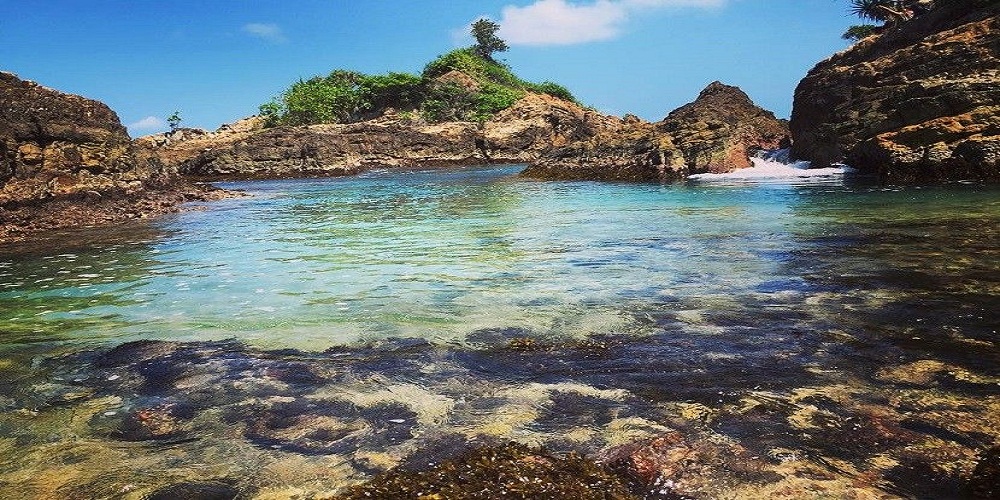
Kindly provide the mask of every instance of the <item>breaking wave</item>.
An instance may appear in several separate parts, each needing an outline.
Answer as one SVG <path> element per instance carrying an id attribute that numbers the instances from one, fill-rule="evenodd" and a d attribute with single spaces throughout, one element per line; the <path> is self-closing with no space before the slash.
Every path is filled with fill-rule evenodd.
<path id="1" fill-rule="evenodd" d="M 838 180 L 846 175 L 856 171 L 847 165 L 841 165 L 824 168 L 810 168 L 811 163 L 807 161 L 790 161 L 790 149 L 761 151 L 756 157 L 751 158 L 753 166 L 727 173 L 709 173 L 690 175 L 689 179 L 697 181 L 731 181 L 764 182 L 791 179 L 798 181 L 819 181 Z"/>

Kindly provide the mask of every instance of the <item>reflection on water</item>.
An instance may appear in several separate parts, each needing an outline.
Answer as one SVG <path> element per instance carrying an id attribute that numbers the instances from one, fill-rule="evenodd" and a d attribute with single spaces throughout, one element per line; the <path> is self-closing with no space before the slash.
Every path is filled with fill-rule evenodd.
<path id="1" fill-rule="evenodd" d="M 883 496 L 950 496 L 968 480 L 979 454 L 1000 440 L 1000 351 L 996 332 L 1000 271 L 1000 190 L 970 186 L 891 190 L 837 183 L 672 186 L 524 182 L 513 177 L 516 167 L 373 173 L 359 178 L 237 183 L 255 197 L 229 200 L 145 225 L 56 235 L 40 244 L 5 248 L 0 256 L 0 489 L 40 498 L 141 497 L 171 484 L 213 481 L 250 498 L 324 497 L 390 468 L 441 460 L 474 443 L 523 442 L 560 452 L 577 451 L 606 462 L 640 464 L 663 475 L 656 487 L 694 497 L 844 496 L 860 490 Z"/>

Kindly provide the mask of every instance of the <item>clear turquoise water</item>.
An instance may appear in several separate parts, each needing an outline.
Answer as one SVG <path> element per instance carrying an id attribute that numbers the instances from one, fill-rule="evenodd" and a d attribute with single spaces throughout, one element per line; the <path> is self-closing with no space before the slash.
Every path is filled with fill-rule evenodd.
<path id="1" fill-rule="evenodd" d="M 71 230 L 0 250 L 0 487 L 41 498 L 49 483 L 91 496 L 112 487 L 140 494 L 161 486 L 168 476 L 134 475 L 130 470 L 169 470 L 174 480 L 211 477 L 228 477 L 247 491 L 286 487 L 329 492 L 414 455 L 444 436 L 473 441 L 484 435 L 594 454 L 627 440 L 680 428 L 704 448 L 732 442 L 754 456 L 773 456 L 773 477 L 817 479 L 816 469 L 791 470 L 787 457 L 813 456 L 830 477 L 872 481 L 878 491 L 951 487 L 973 468 L 976 453 L 1000 439 L 1000 316 L 1000 188 L 974 185 L 886 188 L 836 178 L 650 185 L 527 181 L 516 177 L 519 165 L 372 173 L 350 178 L 223 183 L 253 196 L 206 204 L 176 215 L 119 227 Z M 191 438 L 163 453 L 162 444 L 122 449 L 123 415 L 183 406 L 195 414 L 166 418 Z M 162 361 L 101 361 L 110 347 L 141 339 L 193 342 Z M 306 432 L 343 407 L 352 407 L 350 446 L 320 444 Z M 259 415 L 283 415 L 295 401 L 336 401 L 335 406 L 294 410 L 315 419 L 273 429 Z M 386 442 L 382 428 L 411 414 L 419 421 L 397 441 Z M 306 467 L 304 460 L 324 474 L 259 473 L 265 467 Z M 383 350 L 367 348 L 389 339 L 427 339 L 428 345 L 391 340 Z M 761 477 L 749 476 L 725 484 L 759 485 Z"/>
<path id="2" fill-rule="evenodd" d="M 194 211 L 132 227 L 72 233 L 26 247 L 0 250 L 0 327 L 8 331 L 4 344 L 53 341 L 116 343 L 140 338 L 196 340 L 233 337 L 263 346 L 315 349 L 383 337 L 420 337 L 443 343 L 465 343 L 478 329 L 521 329 L 541 337 L 577 337 L 595 333 L 647 334 L 663 314 L 744 309 L 748 301 L 777 297 L 780 307 L 810 309 L 801 302 L 825 288 L 813 276 L 824 272 L 863 276 L 895 267 L 936 274 L 942 265 L 975 273 L 996 273 L 996 230 L 1000 209 L 997 190 L 965 187 L 889 190 L 833 184 L 653 185 L 530 182 L 513 178 L 519 166 L 373 173 L 357 178 L 234 183 L 223 186 L 249 191 L 254 197 L 218 202 Z M 891 231 L 913 238 L 886 255 L 872 255 L 862 239 Z M 920 241 L 946 237 L 949 230 L 970 232 L 942 248 L 929 249 Z"/>

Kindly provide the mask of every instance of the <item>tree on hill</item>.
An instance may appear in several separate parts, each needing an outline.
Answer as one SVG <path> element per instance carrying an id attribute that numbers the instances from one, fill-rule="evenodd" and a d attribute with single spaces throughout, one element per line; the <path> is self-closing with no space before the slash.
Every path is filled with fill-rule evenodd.
<path id="1" fill-rule="evenodd" d="M 390 73 L 382 75 L 368 75 L 352 71 L 336 70 L 326 76 L 317 76 L 306 80 L 300 79 L 271 101 L 259 107 L 266 126 L 292 126 L 322 123 L 348 123 L 372 119 L 392 111 L 400 116 L 430 122 L 453 121 L 485 121 L 511 106 L 530 92 L 546 94 L 579 104 L 567 88 L 552 82 L 533 83 L 519 79 L 507 65 L 492 58 L 493 53 L 507 50 L 507 44 L 495 35 L 500 25 L 487 19 L 480 19 L 471 27 L 478 44 L 471 47 L 457 49 L 438 57 L 426 65 L 421 75 Z"/>
<path id="2" fill-rule="evenodd" d="M 919 2 L 915 0 L 849 0 L 848 12 L 864 20 L 880 23 L 879 25 L 869 24 L 850 26 L 841 37 L 846 40 L 857 41 L 877 33 L 886 25 L 894 25 L 914 17 Z"/>
<path id="3" fill-rule="evenodd" d="M 505 41 L 500 38 L 496 34 L 500 27 L 498 23 L 485 18 L 481 18 L 472 24 L 471 33 L 476 40 L 476 44 L 473 48 L 478 55 L 487 60 L 493 61 L 493 53 L 507 51 L 509 48 Z"/>
<path id="4" fill-rule="evenodd" d="M 176 131 L 182 121 L 183 121 L 180 115 L 180 111 L 176 111 L 167 118 L 167 122 L 171 132 Z"/>
<path id="5" fill-rule="evenodd" d="M 861 25 L 854 25 L 849 27 L 842 36 L 843 39 L 851 41 L 857 41 L 877 33 L 878 27 L 871 24 L 865 24 Z"/>

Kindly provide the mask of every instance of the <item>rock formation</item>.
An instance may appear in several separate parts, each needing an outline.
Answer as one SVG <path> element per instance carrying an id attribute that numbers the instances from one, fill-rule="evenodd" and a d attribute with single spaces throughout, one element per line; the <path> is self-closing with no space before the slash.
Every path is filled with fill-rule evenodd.
<path id="1" fill-rule="evenodd" d="M 755 105 L 741 89 L 714 81 L 701 92 L 696 100 L 673 111 L 659 124 L 660 128 L 669 134 L 674 144 L 681 150 L 685 163 L 692 173 L 723 173 L 751 166 L 750 157 L 759 150 L 788 147 L 788 124 L 775 118 L 774 114 Z"/>
<path id="2" fill-rule="evenodd" d="M 485 123 L 483 133 L 488 154 L 493 158 L 501 158 L 507 161 L 528 162 L 536 160 L 543 154 L 556 147 L 561 147 L 573 142 L 587 139 L 598 133 L 616 129 L 620 122 L 617 118 L 603 115 L 592 110 L 585 109 L 578 105 L 549 95 L 530 93 L 509 108 L 503 111 L 491 120 Z"/>
<path id="3" fill-rule="evenodd" d="M 957 0 L 941 3 L 932 11 L 866 39 L 815 66 L 796 88 L 791 124 L 794 156 L 820 167 L 842 161 L 864 172 L 876 173 L 886 182 L 923 182 L 953 179 L 1000 180 L 1000 4 L 996 0 Z"/>
<path id="4" fill-rule="evenodd" d="M 213 133 L 186 130 L 141 138 L 136 141 L 152 154 L 187 175 L 208 178 L 266 178 L 351 175 L 375 167 L 407 167 L 532 161 L 553 147 L 584 138 L 608 127 L 614 120 L 570 102 L 546 95 L 530 93 L 514 105 L 483 124 L 472 122 L 449 122 L 429 124 L 407 116 L 393 113 L 363 122 L 344 124 L 328 124 L 264 129 L 260 119 L 248 119 Z"/>
<path id="5" fill-rule="evenodd" d="M 17 78 L 14 74 L 0 72 L 0 205 L 30 203 L 91 192 L 105 194 L 116 191 L 130 193 L 142 190 L 148 182 L 159 180 L 158 175 L 169 173 L 159 171 L 137 157 L 130 138 L 114 112 L 102 103 L 78 96 L 66 94 Z"/>
<path id="6" fill-rule="evenodd" d="M 30 231 L 115 221 L 168 211 L 187 199 L 200 197 L 201 190 L 190 186 L 173 186 L 176 174 L 154 158 L 148 158 L 135 148 L 116 114 L 103 103 L 50 89 L 0 71 L 0 242 L 17 238 Z"/>
<path id="7" fill-rule="evenodd" d="M 697 100 L 675 110 L 660 122 L 653 124 L 631 117 L 581 140 L 553 150 L 529 166 L 522 175 L 534 178 L 648 181 L 669 181 L 681 179 L 691 174 L 709 172 L 726 172 L 751 166 L 750 156 L 758 150 L 788 147 L 787 126 L 770 112 L 756 106 L 742 90 L 715 81 L 701 92 Z"/>

